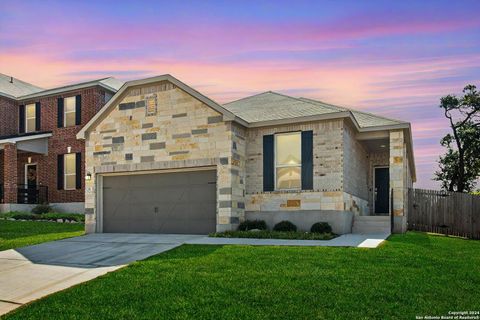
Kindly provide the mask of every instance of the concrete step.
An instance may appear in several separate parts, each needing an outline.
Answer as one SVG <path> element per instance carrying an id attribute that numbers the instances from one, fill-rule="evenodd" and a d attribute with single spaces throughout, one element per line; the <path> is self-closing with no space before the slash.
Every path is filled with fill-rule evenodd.
<path id="1" fill-rule="evenodd" d="M 391 229 L 391 222 L 389 216 L 355 216 L 354 219 L 352 229 L 352 233 L 385 233 L 383 232 L 389 233 Z"/>

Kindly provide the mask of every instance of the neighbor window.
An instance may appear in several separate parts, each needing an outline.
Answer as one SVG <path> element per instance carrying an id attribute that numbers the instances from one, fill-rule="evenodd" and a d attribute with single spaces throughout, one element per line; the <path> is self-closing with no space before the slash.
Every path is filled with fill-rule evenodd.
<path id="1" fill-rule="evenodd" d="M 25 106 L 26 111 L 25 114 L 25 132 L 32 132 L 36 131 L 36 105 L 34 104 L 29 104 Z"/>
<path id="2" fill-rule="evenodd" d="M 76 124 L 76 98 L 74 95 L 73 97 L 69 97 L 64 99 L 64 127 L 73 126 Z"/>
<path id="3" fill-rule="evenodd" d="M 64 157 L 64 189 L 67 190 L 72 190 L 76 189 L 76 156 L 75 152 L 70 154 L 65 154 Z"/>
<path id="4" fill-rule="evenodd" d="M 275 134 L 275 177 L 276 189 L 301 189 L 301 165 L 302 161 L 301 156 L 301 132 L 296 132 L 292 133 Z"/>

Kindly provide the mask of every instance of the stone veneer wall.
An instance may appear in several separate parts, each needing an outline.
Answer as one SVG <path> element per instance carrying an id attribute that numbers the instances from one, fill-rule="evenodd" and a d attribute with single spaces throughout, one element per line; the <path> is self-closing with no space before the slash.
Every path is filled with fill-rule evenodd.
<path id="1" fill-rule="evenodd" d="M 146 85 L 142 87 L 129 89 L 123 99 L 89 135 L 86 146 L 86 171 L 92 173 L 92 179 L 87 181 L 86 194 L 86 232 L 95 232 L 96 218 L 95 212 L 96 202 L 96 173 L 121 172 L 207 166 L 217 166 L 217 231 L 229 230 L 236 227 L 244 218 L 244 206 L 243 197 L 245 186 L 244 172 L 245 160 L 245 130 L 241 126 L 223 121 L 223 116 L 219 113 L 167 81 L 159 83 Z M 145 95 L 155 94 L 157 98 L 157 115 L 146 116 Z"/>
<path id="2" fill-rule="evenodd" d="M 362 143 L 356 139 L 354 129 L 349 125 L 345 125 L 344 132 L 344 199 L 348 210 L 358 215 L 368 215 L 369 211 L 369 203 L 368 199 L 369 191 L 368 185 L 369 165 L 368 152 Z"/>
<path id="3" fill-rule="evenodd" d="M 345 210 L 343 186 L 343 133 L 344 123 L 342 118 L 311 123 L 286 125 L 275 127 L 249 128 L 247 132 L 246 189 L 245 202 L 246 206 L 245 210 L 249 212 L 315 210 Z M 263 136 L 282 132 L 297 131 L 306 131 L 313 130 L 313 166 L 314 176 L 313 183 L 314 189 L 310 191 L 285 191 L 263 192 Z"/>

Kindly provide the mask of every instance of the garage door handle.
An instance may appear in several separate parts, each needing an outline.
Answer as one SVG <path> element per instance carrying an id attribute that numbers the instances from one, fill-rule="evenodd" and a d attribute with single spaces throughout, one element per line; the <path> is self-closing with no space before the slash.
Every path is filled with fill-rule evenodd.
<path id="1" fill-rule="evenodd" d="M 154 207 L 154 213 L 158 213 L 159 211 L 158 207 Z"/>
<path id="2" fill-rule="evenodd" d="M 208 184 L 216 184 L 215 180 L 214 182 L 208 182 Z"/>

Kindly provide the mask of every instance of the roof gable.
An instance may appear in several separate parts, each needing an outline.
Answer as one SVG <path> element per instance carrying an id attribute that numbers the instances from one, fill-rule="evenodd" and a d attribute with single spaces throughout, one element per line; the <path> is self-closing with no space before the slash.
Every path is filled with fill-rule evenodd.
<path id="1" fill-rule="evenodd" d="M 244 125 L 248 124 L 241 119 L 238 119 L 235 115 L 219 104 L 212 100 L 170 75 L 166 74 L 160 76 L 126 82 L 117 92 L 87 124 L 81 129 L 77 135 L 77 139 L 85 139 L 87 133 L 95 128 L 115 107 L 125 96 L 130 88 L 140 87 L 153 84 L 159 82 L 168 81 L 192 96 L 223 115 L 223 120 L 228 121 L 236 121 Z"/>

